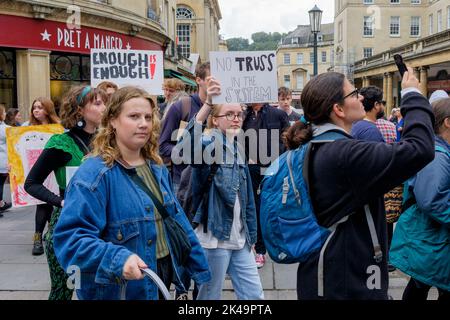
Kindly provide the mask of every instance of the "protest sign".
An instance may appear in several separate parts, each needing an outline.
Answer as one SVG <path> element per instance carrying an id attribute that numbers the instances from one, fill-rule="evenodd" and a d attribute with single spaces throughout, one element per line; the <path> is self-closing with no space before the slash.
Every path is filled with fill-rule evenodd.
<path id="1" fill-rule="evenodd" d="M 164 60 L 162 51 L 128 50 L 119 50 L 91 49 L 91 85 L 96 86 L 103 81 L 110 81 L 116 84 L 120 87 L 129 86 L 135 86 L 140 87 L 149 93 L 155 95 L 163 95 L 162 89 L 164 77 Z"/>
<path id="2" fill-rule="evenodd" d="M 10 127 L 6 129 L 6 136 L 8 155 L 8 162 L 10 165 L 10 181 L 11 195 L 13 207 L 23 207 L 45 203 L 34 198 L 24 190 L 24 183 L 32 167 L 39 157 L 51 136 L 55 134 L 60 134 L 64 132 L 64 128 L 58 124 L 51 124 L 49 125 L 44 125 L 17 127 Z M 44 186 L 54 193 L 59 195 L 59 188 L 53 171 L 44 182 Z"/>
<path id="3" fill-rule="evenodd" d="M 257 51 L 247 52 L 244 51 L 240 52 L 210 52 L 211 75 L 220 82 L 222 95 L 213 97 L 213 104 L 230 103 L 255 103 L 274 102 L 278 100 L 277 94 L 278 90 L 277 79 L 276 54 L 272 51 Z"/>

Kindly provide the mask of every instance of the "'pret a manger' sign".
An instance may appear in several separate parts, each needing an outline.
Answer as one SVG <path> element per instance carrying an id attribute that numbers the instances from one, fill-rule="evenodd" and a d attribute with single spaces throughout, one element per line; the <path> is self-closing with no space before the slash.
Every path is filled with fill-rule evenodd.
<path id="1" fill-rule="evenodd" d="M 128 49 L 141 50 L 163 50 L 161 45 L 147 40 L 123 34 L 100 29 L 81 26 L 81 29 L 71 29 L 64 23 L 46 20 L 40 20 L 22 17 L 0 14 L 0 47 L 7 47 L 33 49 L 89 54 L 91 49 L 109 49 L 124 50 Z"/>

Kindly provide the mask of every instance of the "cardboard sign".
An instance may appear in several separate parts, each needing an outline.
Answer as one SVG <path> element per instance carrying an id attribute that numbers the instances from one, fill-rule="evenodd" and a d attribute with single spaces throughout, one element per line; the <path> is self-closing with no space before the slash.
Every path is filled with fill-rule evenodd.
<path id="1" fill-rule="evenodd" d="M 210 52 L 211 75 L 220 82 L 222 94 L 213 98 L 213 104 L 232 103 L 259 103 L 274 102 L 278 100 L 277 70 L 276 61 L 276 53 L 273 51 L 257 51 L 247 52 L 243 51 L 241 52 Z"/>
<path id="2" fill-rule="evenodd" d="M 116 84 L 120 87 L 129 86 L 135 86 L 140 87 L 149 93 L 155 95 L 163 95 L 162 91 L 164 76 L 164 66 L 163 51 L 127 50 L 117 50 L 91 49 L 91 85 L 96 86 L 103 81 L 110 81 Z"/>
<path id="3" fill-rule="evenodd" d="M 13 207 L 23 207 L 45 203 L 34 198 L 24 190 L 24 183 L 32 167 L 39 157 L 51 136 L 55 134 L 63 134 L 64 128 L 58 124 L 52 124 L 50 125 L 42 125 L 19 127 L 10 127 L 6 129 L 6 137 L 8 153 L 8 162 L 10 165 L 10 184 L 12 201 Z M 59 194 L 59 187 L 53 172 L 44 181 L 44 186 L 55 194 Z"/>

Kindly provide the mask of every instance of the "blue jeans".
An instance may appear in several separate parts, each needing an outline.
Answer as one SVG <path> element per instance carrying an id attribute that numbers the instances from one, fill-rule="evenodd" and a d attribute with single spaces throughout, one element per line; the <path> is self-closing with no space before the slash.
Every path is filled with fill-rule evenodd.
<path id="1" fill-rule="evenodd" d="M 263 291 L 254 256 L 247 243 L 244 248 L 240 250 L 214 249 L 204 249 L 210 269 L 212 278 L 209 282 L 200 286 L 197 300 L 220 300 L 226 274 L 228 273 L 231 279 L 232 283 L 237 299 L 242 300 L 260 300 L 264 299 Z"/>

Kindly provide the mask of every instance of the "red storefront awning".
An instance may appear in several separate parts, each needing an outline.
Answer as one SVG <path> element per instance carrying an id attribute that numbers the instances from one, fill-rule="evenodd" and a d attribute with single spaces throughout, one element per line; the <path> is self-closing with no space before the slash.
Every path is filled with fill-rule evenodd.
<path id="1" fill-rule="evenodd" d="M 84 54 L 89 54 L 91 48 L 110 49 L 156 50 L 164 50 L 160 44 L 147 40 L 120 33 L 108 31 L 103 29 L 81 26 L 81 29 L 69 29 L 65 23 L 8 15 L 0 15 L 0 47 L 8 47 L 79 53 Z"/>

